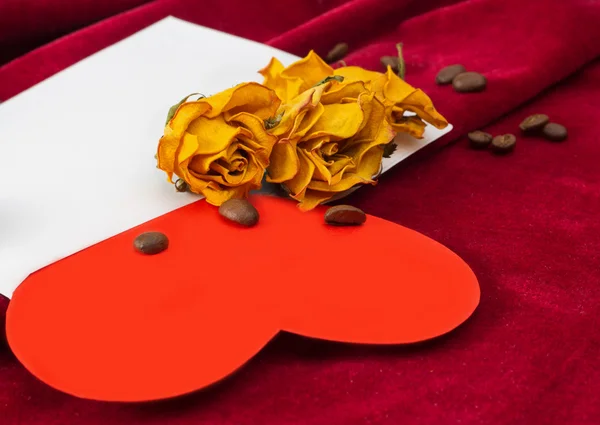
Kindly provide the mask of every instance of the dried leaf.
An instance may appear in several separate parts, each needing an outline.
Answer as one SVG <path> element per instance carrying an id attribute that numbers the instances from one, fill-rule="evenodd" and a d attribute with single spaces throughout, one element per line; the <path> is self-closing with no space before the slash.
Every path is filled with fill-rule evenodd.
<path id="1" fill-rule="evenodd" d="M 393 141 L 385 145 L 384 146 L 384 150 L 383 157 L 385 158 L 389 158 L 394 153 L 397 148 L 397 146 Z"/>

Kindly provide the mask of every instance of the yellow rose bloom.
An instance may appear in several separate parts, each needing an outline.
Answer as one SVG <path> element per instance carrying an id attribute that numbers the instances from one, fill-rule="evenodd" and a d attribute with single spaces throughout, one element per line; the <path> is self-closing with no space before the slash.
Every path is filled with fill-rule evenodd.
<path id="1" fill-rule="evenodd" d="M 386 73 L 370 71 L 354 66 L 342 67 L 334 70 L 312 50 L 306 57 L 285 68 L 275 57 L 264 69 L 259 71 L 264 77 L 264 85 L 274 90 L 283 102 L 288 102 L 299 94 L 308 89 L 329 76 L 340 76 L 344 78 L 342 85 L 349 85 L 359 82 L 364 83 L 366 89 L 375 93 L 376 98 L 384 104 L 387 119 L 395 131 L 408 133 L 417 138 L 422 138 L 426 121 L 438 129 L 444 128 L 449 124 L 446 120 L 435 108 L 430 98 L 422 91 L 411 86 L 395 74 L 389 66 Z M 406 115 L 406 111 L 417 115 Z"/>
<path id="2" fill-rule="evenodd" d="M 165 127 L 164 134 L 159 142 L 157 156 L 159 168 L 167 173 L 169 181 L 173 184 L 173 174 L 187 182 L 191 191 L 204 195 L 209 203 L 219 206 L 228 199 L 246 197 L 251 190 L 260 188 L 262 179 L 273 147 L 277 140 L 276 136 L 268 133 L 264 126 L 264 120 L 274 115 L 281 103 L 273 91 L 257 83 L 244 83 L 209 97 L 181 104 Z"/>
<path id="3" fill-rule="evenodd" d="M 385 118 L 385 108 L 382 102 L 360 82 L 341 84 L 334 80 L 304 91 L 281 106 L 276 114 L 282 118 L 270 132 L 279 138 L 273 149 L 267 173 L 267 181 L 282 184 L 293 198 L 300 202 L 299 207 L 303 210 L 308 210 L 359 184 L 376 184 L 375 176 L 379 174 L 383 153 L 383 146 L 394 138 L 395 133 Z"/>

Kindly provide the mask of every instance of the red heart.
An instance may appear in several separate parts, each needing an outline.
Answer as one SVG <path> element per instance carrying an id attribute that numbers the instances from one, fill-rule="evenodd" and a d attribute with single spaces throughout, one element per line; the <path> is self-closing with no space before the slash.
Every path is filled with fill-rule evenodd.
<path id="1" fill-rule="evenodd" d="M 302 214 L 291 201 L 261 195 L 252 200 L 262 216 L 256 228 L 241 228 L 223 220 L 212 206 L 200 201 L 170 213 L 100 243 L 32 274 L 15 292 L 7 313 L 7 335 L 11 348 L 22 363 L 38 378 L 57 389 L 84 398 L 112 401 L 141 401 L 177 396 L 207 386 L 237 370 L 282 330 L 317 338 L 347 342 L 379 344 L 396 344 L 420 341 L 446 333 L 467 319 L 479 303 L 479 284 L 469 267 L 451 251 L 420 233 L 369 215 L 366 225 L 355 227 L 331 227 L 323 223 L 323 208 Z M 170 239 L 169 249 L 159 255 L 145 256 L 133 251 L 132 242 L 139 233 L 152 230 L 164 232 Z"/>

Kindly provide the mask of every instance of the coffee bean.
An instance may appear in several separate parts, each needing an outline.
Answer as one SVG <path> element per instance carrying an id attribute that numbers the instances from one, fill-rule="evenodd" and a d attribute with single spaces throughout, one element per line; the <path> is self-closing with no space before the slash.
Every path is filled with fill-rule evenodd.
<path id="1" fill-rule="evenodd" d="M 188 189 L 188 185 L 185 181 L 181 179 L 177 179 L 175 183 L 175 188 L 177 192 L 186 192 Z"/>
<path id="2" fill-rule="evenodd" d="M 460 64 L 454 64 L 456 65 L 451 65 L 444 68 L 440 70 L 436 76 L 436 83 L 439 85 L 443 85 L 452 83 L 453 79 L 459 74 L 466 72 L 466 68 Z"/>
<path id="3" fill-rule="evenodd" d="M 476 131 L 468 133 L 468 138 L 470 142 L 470 147 L 477 149 L 483 149 L 487 147 L 491 143 L 493 138 L 491 134 L 481 131 Z"/>
<path id="4" fill-rule="evenodd" d="M 391 66 L 392 70 L 394 73 L 398 73 L 399 69 L 399 58 L 396 56 L 384 56 L 380 58 L 380 61 L 385 70 L 387 71 L 388 66 Z"/>
<path id="5" fill-rule="evenodd" d="M 526 118 L 520 123 L 519 127 L 523 133 L 528 134 L 532 134 L 536 133 L 544 127 L 549 121 L 549 117 L 544 114 L 534 114 Z"/>
<path id="6" fill-rule="evenodd" d="M 566 139 L 568 135 L 567 130 L 564 126 L 556 123 L 549 123 L 544 126 L 542 131 L 545 138 L 551 141 L 562 141 Z"/>
<path id="7" fill-rule="evenodd" d="M 326 212 L 324 218 L 327 224 L 344 226 L 355 225 L 362 225 L 366 220 L 366 214 L 361 210 L 355 207 L 348 205 L 340 205 L 329 208 Z"/>
<path id="8" fill-rule="evenodd" d="M 344 43 L 338 43 L 338 44 L 334 46 L 334 48 L 330 50 L 325 59 L 327 63 L 333 63 L 338 61 L 344 58 L 348 52 L 349 48 L 348 44 Z"/>
<path id="9" fill-rule="evenodd" d="M 476 72 L 465 72 L 457 75 L 452 81 L 453 86 L 456 91 L 462 93 L 477 92 L 481 91 L 485 89 L 487 84 L 487 80 L 485 76 Z"/>
<path id="10" fill-rule="evenodd" d="M 169 242 L 167 236 L 162 233 L 158 232 L 147 232 L 141 234 L 135 238 L 134 243 L 134 248 L 140 253 L 148 255 L 152 255 L 160 253 L 168 248 Z"/>
<path id="11" fill-rule="evenodd" d="M 515 149 L 516 143 L 516 137 L 511 134 L 506 134 L 504 135 L 500 135 L 493 138 L 491 146 L 492 146 L 492 150 L 496 153 L 506 153 L 510 152 Z"/>
<path id="12" fill-rule="evenodd" d="M 259 220 L 259 214 L 255 207 L 248 201 L 244 199 L 230 199 L 222 204 L 219 208 L 219 213 L 227 219 L 247 227 L 255 226 Z"/>

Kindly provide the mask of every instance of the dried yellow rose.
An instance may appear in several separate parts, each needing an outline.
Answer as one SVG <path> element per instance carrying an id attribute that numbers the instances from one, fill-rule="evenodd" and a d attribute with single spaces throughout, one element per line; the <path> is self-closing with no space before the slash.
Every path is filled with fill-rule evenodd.
<path id="1" fill-rule="evenodd" d="M 219 206 L 228 199 L 246 197 L 250 190 L 259 188 L 273 147 L 277 140 L 276 136 L 268 133 L 263 124 L 264 120 L 274 115 L 281 103 L 273 91 L 257 83 L 244 83 L 209 97 L 181 104 L 165 127 L 163 137 L 159 140 L 157 156 L 159 168 L 166 172 L 171 183 L 175 175 L 187 182 L 191 191 L 204 195 L 209 203 Z"/>
<path id="2" fill-rule="evenodd" d="M 448 123 L 444 117 L 436 110 L 430 98 L 422 91 L 413 87 L 398 77 L 389 66 L 386 73 L 370 71 L 354 66 L 342 67 L 334 70 L 312 50 L 306 57 L 285 68 L 275 57 L 263 70 L 259 71 L 264 77 L 264 85 L 274 90 L 282 101 L 286 102 L 329 76 L 340 76 L 344 78 L 342 85 L 350 85 L 360 82 L 364 83 L 366 90 L 374 92 L 376 96 L 385 106 L 387 120 L 397 132 L 405 132 L 422 139 L 426 121 L 439 129 L 446 127 Z M 407 111 L 414 114 L 407 115 Z"/>
<path id="3" fill-rule="evenodd" d="M 395 133 L 385 118 L 385 107 L 373 92 L 368 91 L 362 81 L 349 84 L 341 84 L 337 81 L 331 81 L 304 91 L 281 106 L 276 114 L 282 118 L 270 132 L 279 138 L 273 149 L 267 173 L 267 181 L 282 184 L 289 192 L 291 197 L 299 201 L 301 210 L 309 210 L 356 185 L 376 183 L 375 176 L 379 174 L 383 153 L 383 146 L 394 138 Z"/>

